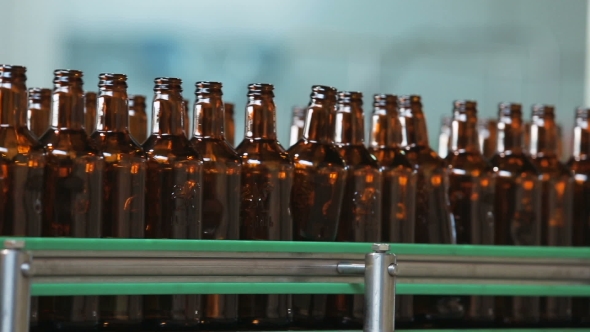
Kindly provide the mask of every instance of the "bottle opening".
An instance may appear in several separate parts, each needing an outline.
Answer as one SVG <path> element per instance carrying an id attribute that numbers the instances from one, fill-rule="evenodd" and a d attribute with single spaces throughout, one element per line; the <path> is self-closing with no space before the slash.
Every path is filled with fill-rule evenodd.
<path id="1" fill-rule="evenodd" d="M 469 110 L 472 111 L 476 111 L 477 103 L 476 101 L 468 100 L 457 100 L 453 102 L 454 109 L 460 111 L 465 111 Z"/>
<path id="2" fill-rule="evenodd" d="M 581 119 L 588 119 L 590 114 L 590 108 L 582 107 L 578 107 L 576 110 L 576 118 Z"/>
<path id="3" fill-rule="evenodd" d="M 522 110 L 522 105 L 518 103 L 515 103 L 503 102 L 499 104 L 499 116 L 505 116 L 516 115 L 521 116 Z"/>
<path id="4" fill-rule="evenodd" d="M 99 88 L 105 87 L 122 88 L 127 88 L 127 75 L 123 74 L 104 73 L 100 73 L 102 74 L 99 74 L 99 85 L 98 83 Z"/>
<path id="5" fill-rule="evenodd" d="M 8 65 L 2 64 L 4 65 L 0 65 L 0 79 L 1 79 L 8 78 L 6 79 L 15 78 L 22 78 L 26 79 L 26 67 L 17 65 Z"/>
<path id="6" fill-rule="evenodd" d="M 390 94 L 375 94 L 373 98 L 374 100 L 374 106 L 377 107 L 387 107 L 385 106 L 393 107 L 397 107 L 397 96 Z"/>
<path id="7" fill-rule="evenodd" d="M 29 98 L 29 99 L 34 100 L 40 100 L 44 98 L 49 98 L 52 92 L 52 89 L 33 87 L 35 88 L 29 88 L 28 92 Z"/>
<path id="8" fill-rule="evenodd" d="M 362 99 L 363 95 L 361 92 L 349 91 L 342 91 L 338 92 L 338 103 L 344 104 L 349 103 L 362 103 Z"/>
<path id="9" fill-rule="evenodd" d="M 398 97 L 398 107 L 410 108 L 412 106 L 420 106 L 421 108 L 421 97 L 418 95 L 403 95 Z"/>
<path id="10" fill-rule="evenodd" d="M 195 84 L 196 89 L 195 94 L 204 94 L 213 93 L 222 94 L 222 87 L 223 87 L 222 83 L 218 82 L 201 81 L 196 83 Z"/>
<path id="11" fill-rule="evenodd" d="M 155 85 L 154 87 L 154 91 L 173 90 L 178 90 L 182 93 L 182 80 L 179 78 L 163 77 L 159 77 L 154 80 Z"/>
<path id="12" fill-rule="evenodd" d="M 53 84 L 81 84 L 83 83 L 82 79 L 83 75 L 82 71 L 78 70 L 60 69 L 54 71 L 54 77 Z"/>
<path id="13" fill-rule="evenodd" d="M 335 99 L 336 93 L 337 93 L 337 89 L 336 88 L 322 85 L 313 85 L 312 87 L 312 91 L 310 97 L 314 99 Z"/>
<path id="14" fill-rule="evenodd" d="M 531 107 L 532 112 L 532 116 L 540 116 L 544 117 L 547 116 L 554 117 L 554 106 L 550 105 L 536 104 Z"/>

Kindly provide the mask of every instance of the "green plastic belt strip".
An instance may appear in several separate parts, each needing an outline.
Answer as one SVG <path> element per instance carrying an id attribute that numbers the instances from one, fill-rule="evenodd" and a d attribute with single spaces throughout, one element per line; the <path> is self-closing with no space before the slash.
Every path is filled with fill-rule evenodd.
<path id="1" fill-rule="evenodd" d="M 32 295 L 44 296 L 49 295 L 137 295 L 160 294 L 360 294 L 364 293 L 364 284 L 334 283 L 197 283 L 82 283 L 74 284 L 68 283 L 32 284 Z M 514 285 L 473 285 L 451 284 L 398 284 L 396 288 L 396 294 L 433 295 L 510 295 L 533 296 L 590 296 L 590 286 L 544 286 Z"/>
<path id="2" fill-rule="evenodd" d="M 0 237 L 0 241 L 11 239 L 25 240 L 26 250 L 66 250 L 79 251 L 83 250 L 98 251 L 196 251 L 223 252 L 287 252 L 310 253 L 351 253 L 364 254 L 371 251 L 371 243 L 300 242 L 280 241 L 236 241 L 214 240 L 162 240 L 140 239 L 91 239 L 69 238 L 16 238 Z M 590 248 L 534 247 L 467 245 L 400 244 L 392 244 L 390 251 L 398 255 L 459 256 L 477 256 L 539 258 L 567 258 L 590 259 Z"/>

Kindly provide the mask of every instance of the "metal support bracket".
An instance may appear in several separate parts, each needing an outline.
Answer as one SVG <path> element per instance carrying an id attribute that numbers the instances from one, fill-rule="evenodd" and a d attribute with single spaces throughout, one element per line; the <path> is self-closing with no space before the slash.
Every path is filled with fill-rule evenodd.
<path id="1" fill-rule="evenodd" d="M 364 332 L 390 332 L 394 331 L 395 321 L 395 282 L 396 260 L 396 256 L 388 252 L 390 248 L 389 244 L 373 244 L 373 253 L 366 254 L 365 261 L 365 313 Z"/>
<path id="2" fill-rule="evenodd" d="M 12 240 L 8 240 L 3 243 L 3 248 L 0 253 L 0 332 L 29 332 L 30 292 L 30 279 L 28 276 L 31 266 L 30 267 L 31 260 L 29 254 L 23 251 L 24 247 L 24 241 Z"/>

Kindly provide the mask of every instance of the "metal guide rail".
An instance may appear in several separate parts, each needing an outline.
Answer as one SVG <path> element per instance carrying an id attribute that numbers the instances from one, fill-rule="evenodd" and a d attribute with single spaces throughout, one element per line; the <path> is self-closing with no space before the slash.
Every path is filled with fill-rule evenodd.
<path id="1" fill-rule="evenodd" d="M 590 248 L 560 248 L 444 245 L 294 242 L 254 241 L 97 239 L 53 238 L 0 238 L 4 246 L 0 256 L 0 332 L 15 331 L 28 331 L 28 308 L 30 295 L 118 295 L 165 294 L 275 294 L 279 293 L 366 294 L 365 331 L 392 331 L 394 327 L 394 294 L 412 294 L 590 296 Z"/>

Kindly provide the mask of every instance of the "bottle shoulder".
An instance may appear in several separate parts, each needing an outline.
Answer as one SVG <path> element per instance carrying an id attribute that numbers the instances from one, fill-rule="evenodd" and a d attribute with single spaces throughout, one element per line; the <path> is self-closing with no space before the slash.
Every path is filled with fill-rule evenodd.
<path id="1" fill-rule="evenodd" d="M 340 155 L 344 160 L 347 166 L 352 167 L 362 166 L 363 167 L 368 167 L 376 169 L 380 168 L 376 157 L 370 153 L 367 147 L 363 145 L 336 145 L 337 148 Z"/>
<path id="2" fill-rule="evenodd" d="M 183 135 L 160 135 L 154 134 L 149 136 L 145 143 L 142 146 L 148 160 L 156 161 L 158 163 L 162 164 L 162 163 L 166 164 L 175 161 L 183 161 L 187 160 L 202 161 L 201 157 L 196 150 L 193 149 L 187 138 Z"/>
<path id="3" fill-rule="evenodd" d="M 103 154 L 127 154 L 141 156 L 145 156 L 142 147 L 132 138 L 128 132 L 109 132 L 95 131 L 90 137 L 90 142 L 96 150 Z"/>
<path id="4" fill-rule="evenodd" d="M 47 154 L 61 158 L 64 156 L 70 156 L 72 153 L 78 156 L 87 155 L 99 155 L 98 151 L 91 145 L 86 132 L 82 129 L 78 130 L 74 129 L 69 129 L 59 130 L 55 128 L 50 128 L 40 139 L 41 144 L 44 146 Z"/>
<path id="5" fill-rule="evenodd" d="M 567 163 L 566 164 L 569 169 L 575 174 L 581 174 L 590 176 L 590 158 L 581 158 L 571 157 Z"/>
<path id="6" fill-rule="evenodd" d="M 300 163 L 309 166 L 310 163 L 316 166 L 327 164 L 333 167 L 340 167 L 344 168 L 346 166 L 345 162 L 340 155 L 334 144 L 330 143 L 314 142 L 308 141 L 304 139 L 301 139 L 288 149 L 289 155 L 295 164 L 299 164 Z"/>
<path id="7" fill-rule="evenodd" d="M 281 164 L 287 164 L 292 165 L 292 160 L 286 150 L 282 147 L 278 141 L 270 139 L 260 140 L 262 139 L 251 139 L 245 138 L 236 148 L 236 152 L 243 162 L 248 161 L 252 163 L 249 161 L 269 162 L 275 162 Z"/>
<path id="8" fill-rule="evenodd" d="M 380 166 L 385 169 L 392 168 L 398 168 L 415 169 L 406 154 L 406 151 L 400 147 L 376 147 L 378 148 L 370 147 L 369 152 L 375 156 Z"/>
<path id="9" fill-rule="evenodd" d="M 489 173 L 493 172 L 493 167 L 491 163 L 485 159 L 481 153 L 475 152 L 470 152 L 465 151 L 461 152 L 450 152 L 445 159 L 447 163 L 449 168 L 453 171 L 464 171 L 467 173 L 471 174 L 475 173 L 480 174 L 485 173 Z"/>
<path id="10" fill-rule="evenodd" d="M 225 140 L 213 138 L 201 138 L 193 137 L 190 141 L 191 146 L 193 147 L 205 162 L 221 162 L 226 163 L 230 162 L 237 163 L 241 163 L 239 155 Z"/>
<path id="11" fill-rule="evenodd" d="M 27 127 L 0 127 L 0 147 L 4 148 L 0 154 L 0 158 L 6 161 L 20 161 L 28 159 L 28 157 L 33 155 L 40 156 L 44 154 L 44 148 L 33 136 Z"/>
<path id="12" fill-rule="evenodd" d="M 525 173 L 529 173 L 535 175 L 540 175 L 540 172 L 533 162 L 528 156 L 523 153 L 512 153 L 508 154 L 504 153 L 496 153 L 490 160 L 495 172 L 507 172 L 508 174 Z"/>
<path id="13" fill-rule="evenodd" d="M 541 174 L 547 174 L 553 176 L 568 176 L 572 174 L 569 168 L 564 164 L 560 162 L 556 156 L 543 156 L 539 157 L 531 158 L 533 162 Z"/>
<path id="14" fill-rule="evenodd" d="M 438 155 L 433 149 L 428 146 L 421 146 L 415 145 L 413 146 L 409 146 L 405 148 L 406 154 L 413 165 L 418 168 L 446 168 L 447 164 L 445 160 Z"/>

